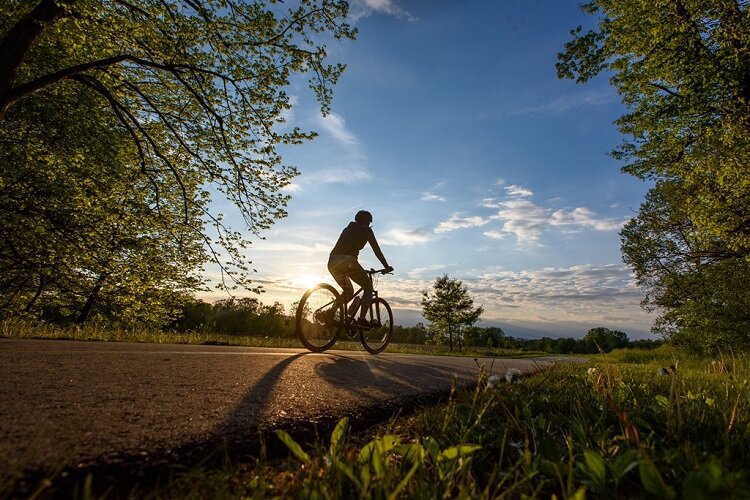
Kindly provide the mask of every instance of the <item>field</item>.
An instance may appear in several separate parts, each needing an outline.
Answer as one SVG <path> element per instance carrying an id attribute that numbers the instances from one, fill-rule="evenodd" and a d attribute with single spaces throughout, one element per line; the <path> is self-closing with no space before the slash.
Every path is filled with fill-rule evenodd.
<path id="1" fill-rule="evenodd" d="M 281 431 L 266 435 L 264 443 L 252 456 L 218 458 L 199 465 L 173 467 L 169 475 L 150 482 L 130 484 L 128 491 L 110 490 L 93 476 L 81 480 L 74 488 L 78 497 L 91 495 L 196 498 L 442 498 L 750 498 L 750 401 L 749 358 L 727 352 L 713 359 L 694 359 L 665 346 L 653 351 L 621 350 L 590 357 L 589 364 L 562 364 L 531 377 L 519 378 L 512 371 L 503 377 L 480 375 L 475 388 L 454 390 L 447 400 L 409 415 L 400 415 L 376 428 L 355 432 L 346 418 L 316 438 L 293 436 Z M 0 487 L 0 496 L 14 487 L 8 477 Z"/>

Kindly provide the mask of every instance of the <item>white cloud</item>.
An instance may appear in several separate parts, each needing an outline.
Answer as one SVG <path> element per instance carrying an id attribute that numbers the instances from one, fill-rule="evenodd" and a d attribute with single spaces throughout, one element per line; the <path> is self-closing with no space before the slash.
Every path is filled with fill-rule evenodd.
<path id="1" fill-rule="evenodd" d="M 298 104 L 299 100 L 298 96 L 294 95 L 289 95 L 289 108 L 282 110 L 279 117 L 284 123 L 288 124 L 294 122 L 295 118 L 295 108 Z"/>
<path id="2" fill-rule="evenodd" d="M 359 166 L 353 166 L 351 167 L 335 167 L 325 168 L 321 170 L 307 174 L 302 174 L 298 179 L 306 185 L 313 184 L 355 184 L 367 181 L 371 178 L 369 171 L 363 167 Z"/>
<path id="3" fill-rule="evenodd" d="M 652 319 L 639 305 L 643 295 L 636 287 L 631 270 L 620 264 L 599 265 L 584 264 L 563 268 L 549 268 L 511 271 L 496 267 L 475 270 L 450 276 L 461 280 L 466 285 L 475 304 L 484 306 L 483 320 L 496 322 L 502 325 L 523 325 L 536 328 L 541 331 L 556 331 L 559 325 L 578 325 L 574 331 L 569 331 L 565 335 L 583 336 L 589 328 L 602 326 L 643 334 L 647 331 Z M 404 309 L 419 310 L 422 291 L 431 289 L 435 276 L 443 273 L 450 266 L 432 265 L 408 271 L 406 279 L 399 279 L 381 283 L 380 289 L 392 304 Z"/>
<path id="4" fill-rule="evenodd" d="M 354 134 L 347 129 L 345 119 L 341 116 L 333 112 L 331 112 L 324 116 L 319 114 L 319 124 L 338 141 L 345 145 L 350 146 L 356 145 L 358 141 Z"/>
<path id="5" fill-rule="evenodd" d="M 411 229 L 413 230 L 396 228 L 389 231 L 383 237 L 381 242 L 383 245 L 398 246 L 407 246 L 426 242 L 432 239 L 432 235 L 427 231 L 421 228 Z"/>
<path id="6" fill-rule="evenodd" d="M 597 219 L 595 213 L 589 209 L 584 207 L 578 207 L 573 210 L 568 212 L 562 210 L 558 210 L 553 213 L 550 220 L 550 225 L 557 226 L 571 225 L 589 228 L 599 231 L 619 230 L 622 226 L 624 222 L 611 219 Z"/>
<path id="7" fill-rule="evenodd" d="M 522 199 L 513 199 L 499 203 L 500 209 L 491 219 L 503 221 L 502 231 L 515 236 L 519 243 L 529 243 L 537 241 L 548 224 L 549 214 L 549 209 L 541 207 L 528 200 Z"/>
<path id="8" fill-rule="evenodd" d="M 424 192 L 421 197 L 421 201 L 426 201 L 430 202 L 435 201 L 442 202 L 447 201 L 445 200 L 447 199 L 442 196 L 429 192 Z"/>
<path id="9" fill-rule="evenodd" d="M 495 209 L 500 207 L 499 201 L 493 198 L 486 198 L 482 200 L 480 204 L 482 207 Z"/>
<path id="10" fill-rule="evenodd" d="M 416 21 L 417 19 L 399 5 L 396 0 L 352 0 L 350 3 L 350 18 L 354 21 L 367 16 L 377 13 L 389 15 L 400 18 L 404 18 L 410 21 Z"/>
<path id="11" fill-rule="evenodd" d="M 482 226 L 488 223 L 490 219 L 485 219 L 479 216 L 462 217 L 458 214 L 453 214 L 448 220 L 440 222 L 434 230 L 435 233 L 441 233 L 453 231 L 459 229 L 478 227 Z"/>
<path id="12" fill-rule="evenodd" d="M 529 199 L 533 194 L 533 190 L 517 185 L 510 185 L 504 188 L 508 197 L 503 199 L 489 198 L 482 199 L 480 206 L 497 210 L 496 214 L 488 218 L 493 221 L 500 221 L 502 225 L 499 229 L 492 228 L 482 234 L 491 239 L 501 239 L 505 235 L 514 235 L 519 243 L 524 244 L 537 242 L 545 231 L 554 228 L 578 231 L 585 229 L 599 231 L 615 231 L 620 229 L 625 221 L 611 218 L 602 218 L 589 208 L 583 207 L 578 207 L 572 210 L 550 208 L 537 205 Z M 559 201 L 554 199 L 549 202 Z"/>
<path id="13" fill-rule="evenodd" d="M 412 279 L 425 278 L 433 278 L 436 272 L 446 269 L 448 267 L 445 265 L 438 264 L 412 269 L 406 273 L 408 277 Z"/>
<path id="14" fill-rule="evenodd" d="M 483 235 L 491 239 L 501 239 L 505 238 L 508 234 L 497 230 L 491 230 L 483 233 Z"/>
<path id="15" fill-rule="evenodd" d="M 606 88 L 602 90 L 579 91 L 573 95 L 562 95 L 543 103 L 529 105 L 508 113 L 509 116 L 513 116 L 537 114 L 553 114 L 564 113 L 577 108 L 586 107 L 596 107 L 610 104 L 618 101 L 617 94 L 610 88 Z"/>
<path id="16" fill-rule="evenodd" d="M 466 282 L 476 301 L 494 310 L 496 314 L 514 316 L 514 309 L 522 312 L 519 316 L 540 321 L 553 320 L 592 322 L 592 326 L 625 324 L 630 325 L 637 323 L 642 326 L 645 315 L 638 305 L 643 295 L 636 287 L 631 270 L 620 264 L 599 265 L 585 264 L 566 268 L 550 268 L 514 272 L 492 270 Z"/>
<path id="17" fill-rule="evenodd" d="M 283 253 L 290 253 L 308 256 L 314 253 L 325 253 L 330 252 L 330 245 L 325 242 L 307 242 L 303 243 L 287 242 L 272 242 L 268 240 L 261 240 L 253 245 L 253 253 L 268 252 L 276 254 Z"/>
<path id="18" fill-rule="evenodd" d="M 533 195 L 532 191 L 526 188 L 516 185 L 511 185 L 504 188 L 509 196 L 522 197 L 529 197 Z"/>

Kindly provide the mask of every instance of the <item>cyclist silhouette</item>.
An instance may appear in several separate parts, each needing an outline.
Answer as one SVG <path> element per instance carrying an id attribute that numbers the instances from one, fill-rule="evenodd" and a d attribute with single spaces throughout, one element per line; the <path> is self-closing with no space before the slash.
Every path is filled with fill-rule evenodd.
<path id="1" fill-rule="evenodd" d="M 370 277 L 359 263 L 357 258 L 360 250 L 368 243 L 387 272 L 393 271 L 393 267 L 389 265 L 378 244 L 370 225 L 373 219 L 370 212 L 362 210 L 355 215 L 355 220 L 351 222 L 342 232 L 330 255 L 327 268 L 335 280 L 343 290 L 342 300 L 345 302 L 349 300 L 354 292 L 351 279 L 363 288 L 363 293 L 360 308 L 358 323 L 362 325 L 366 324 L 365 316 L 371 303 L 373 294 L 373 284 Z M 356 305 L 352 311 L 356 314 Z"/>

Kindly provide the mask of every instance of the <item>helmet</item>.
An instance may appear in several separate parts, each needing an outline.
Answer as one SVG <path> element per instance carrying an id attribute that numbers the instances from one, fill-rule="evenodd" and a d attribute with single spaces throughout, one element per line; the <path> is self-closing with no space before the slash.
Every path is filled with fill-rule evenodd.
<path id="1" fill-rule="evenodd" d="M 361 210 L 355 215 L 355 220 L 356 222 L 369 224 L 372 223 L 373 219 L 371 213 L 367 211 Z"/>

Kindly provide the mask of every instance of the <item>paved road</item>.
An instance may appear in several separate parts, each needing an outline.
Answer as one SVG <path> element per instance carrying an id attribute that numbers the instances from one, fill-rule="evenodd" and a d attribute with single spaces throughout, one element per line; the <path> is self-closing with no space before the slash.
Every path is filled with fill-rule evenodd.
<path id="1" fill-rule="evenodd" d="M 503 374 L 511 367 L 528 373 L 551 359 L 500 360 L 388 354 L 375 355 L 341 350 L 317 355 L 300 349 L 285 349 L 0 339 L 0 471 L 23 465 L 29 467 L 82 466 L 103 461 L 111 462 L 179 449 L 193 443 L 207 443 L 224 438 L 242 440 L 259 429 L 348 415 L 364 418 L 375 409 L 405 406 L 424 396 L 448 392 L 454 377 L 462 385 L 476 382 L 479 362 L 487 372 Z"/>

